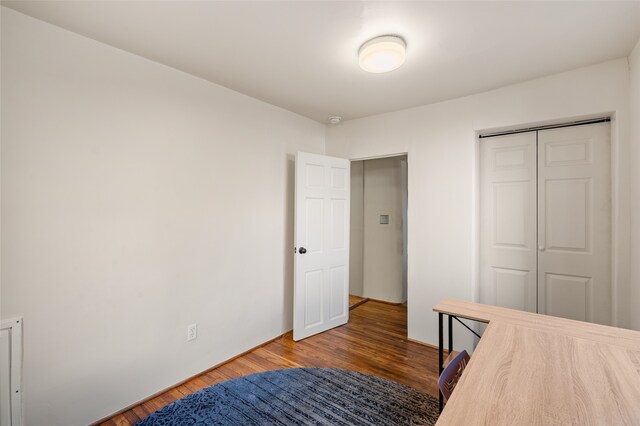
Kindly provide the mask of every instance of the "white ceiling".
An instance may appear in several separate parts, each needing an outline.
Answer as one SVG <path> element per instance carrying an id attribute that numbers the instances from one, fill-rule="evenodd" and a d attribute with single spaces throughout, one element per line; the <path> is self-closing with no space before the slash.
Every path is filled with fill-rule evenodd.
<path id="1" fill-rule="evenodd" d="M 319 1 L 259 2 L 111 1 L 2 1 L 3 5 L 75 32 L 211 81 L 321 122 L 335 114 L 351 119 L 449 99 L 628 55 L 640 37 L 640 2 L 353 2 Z M 381 34 L 399 34 L 407 40 L 407 59 L 403 67 L 388 74 L 368 74 L 358 69 L 357 49 L 366 40 Z"/>

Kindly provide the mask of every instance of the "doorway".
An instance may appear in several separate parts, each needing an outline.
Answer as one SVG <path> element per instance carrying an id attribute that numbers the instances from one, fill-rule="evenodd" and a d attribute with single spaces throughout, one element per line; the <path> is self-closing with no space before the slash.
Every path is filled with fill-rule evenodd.
<path id="1" fill-rule="evenodd" d="M 349 280 L 350 306 L 355 307 L 369 299 L 394 304 L 405 304 L 407 300 L 407 228 L 408 188 L 407 183 L 408 163 L 406 155 L 355 161 L 351 161 L 351 201 L 350 224 L 350 275 Z"/>
<path id="2" fill-rule="evenodd" d="M 480 147 L 480 302 L 550 315 L 603 324 L 611 324 L 611 217 L 610 126 L 608 122 L 534 130 L 481 138 Z"/>

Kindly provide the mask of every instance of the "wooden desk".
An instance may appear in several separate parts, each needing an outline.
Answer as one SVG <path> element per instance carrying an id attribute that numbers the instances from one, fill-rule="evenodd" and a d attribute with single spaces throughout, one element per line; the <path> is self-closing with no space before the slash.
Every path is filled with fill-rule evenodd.
<path id="1" fill-rule="evenodd" d="M 434 308 L 435 312 L 489 323 L 467 367 L 439 419 L 437 425 L 640 425 L 640 332 L 593 324 L 462 301 L 444 300 Z"/>

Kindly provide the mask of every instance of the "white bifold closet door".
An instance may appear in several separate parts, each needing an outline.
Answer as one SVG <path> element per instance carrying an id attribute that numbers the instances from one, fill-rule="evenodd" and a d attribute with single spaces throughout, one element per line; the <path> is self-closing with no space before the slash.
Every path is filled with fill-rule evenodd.
<path id="1" fill-rule="evenodd" d="M 611 323 L 611 262 L 610 127 L 608 122 L 484 138 L 480 141 L 480 210 L 480 302 L 484 303 L 603 324 Z"/>
<path id="2" fill-rule="evenodd" d="M 481 186 L 480 190 L 481 208 L 480 235 L 481 246 L 480 259 L 481 269 L 480 284 L 480 303 L 489 304 L 533 312 L 537 312 L 537 266 L 536 169 L 536 132 L 525 133 L 481 139 Z"/>

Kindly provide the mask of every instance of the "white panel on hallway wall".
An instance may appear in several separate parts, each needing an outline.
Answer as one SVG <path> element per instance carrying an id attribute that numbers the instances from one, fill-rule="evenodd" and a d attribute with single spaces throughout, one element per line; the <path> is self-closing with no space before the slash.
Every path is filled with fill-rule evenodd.
<path id="1" fill-rule="evenodd" d="M 20 426 L 23 424 L 22 413 L 22 318 L 14 318 L 1 321 L 0 329 L 0 426 Z"/>
<path id="2" fill-rule="evenodd" d="M 11 425 L 11 381 L 6 379 L 6 378 L 10 377 L 11 367 L 10 351 L 11 347 L 10 338 L 10 331 L 7 329 L 0 329 L 0 378 L 3 378 L 0 381 L 0 426 L 7 426 Z"/>

